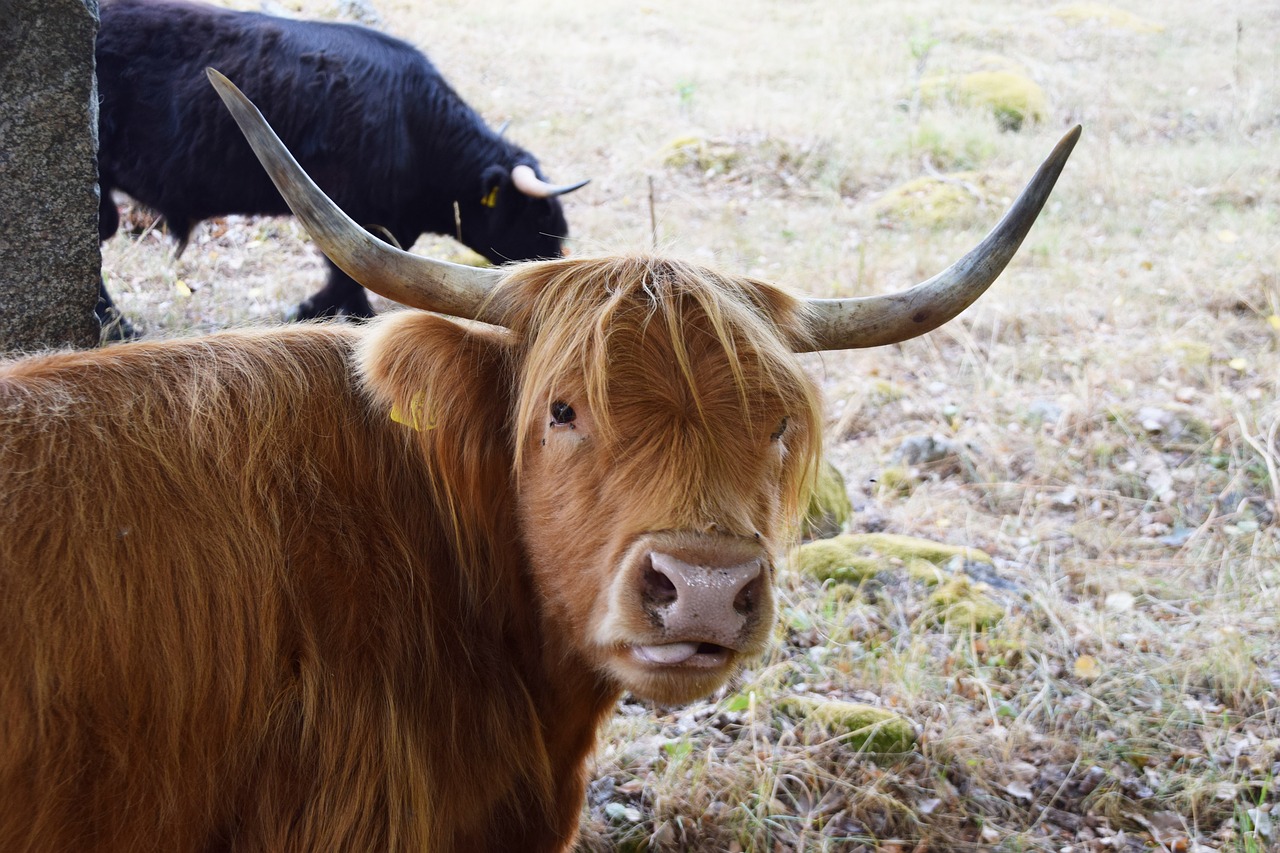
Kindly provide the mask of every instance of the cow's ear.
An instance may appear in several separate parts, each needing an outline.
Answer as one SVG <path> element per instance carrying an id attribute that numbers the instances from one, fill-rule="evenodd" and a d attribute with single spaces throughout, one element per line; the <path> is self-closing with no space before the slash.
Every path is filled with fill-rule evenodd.
<path id="1" fill-rule="evenodd" d="M 393 312 L 369 324 L 357 352 L 357 364 L 375 409 L 409 429 L 426 432 L 446 423 L 455 425 L 485 423 L 488 432 L 497 426 L 489 416 L 508 411 L 510 382 L 507 376 L 507 353 L 512 344 L 510 333 L 497 327 L 466 326 L 444 317 L 423 312 Z"/>
<path id="2" fill-rule="evenodd" d="M 482 173 L 480 193 L 481 191 L 480 202 L 483 206 L 491 209 L 497 207 L 500 195 L 510 190 L 510 171 L 501 166 L 494 165 L 486 168 Z"/>
<path id="3" fill-rule="evenodd" d="M 390 313 L 369 323 L 355 358 L 368 395 L 371 418 L 418 446 L 439 507 L 457 522 L 448 532 L 460 559 L 480 565 L 489 564 L 491 543 L 507 541 L 502 525 L 510 522 L 513 451 L 509 423 L 513 382 L 509 355 L 513 344 L 511 334 L 499 328 L 466 325 L 426 312 L 407 311 Z"/>

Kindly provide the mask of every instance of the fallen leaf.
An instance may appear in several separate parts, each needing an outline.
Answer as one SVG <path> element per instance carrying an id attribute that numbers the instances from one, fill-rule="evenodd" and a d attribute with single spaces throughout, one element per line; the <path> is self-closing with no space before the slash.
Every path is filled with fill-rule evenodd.
<path id="1" fill-rule="evenodd" d="M 1133 609 L 1135 602 L 1135 597 L 1127 592 L 1119 591 L 1108 594 L 1105 599 L 1104 605 L 1107 610 L 1114 612 L 1125 612 Z"/>
<path id="2" fill-rule="evenodd" d="M 1073 669 L 1076 676 L 1079 678 L 1090 680 L 1096 679 L 1101 673 L 1101 668 L 1096 658 L 1091 655 L 1081 655 L 1075 660 Z"/>
<path id="3" fill-rule="evenodd" d="M 639 810 L 634 807 L 615 802 L 610 802 L 605 807 L 605 813 L 612 820 L 616 822 L 624 821 L 632 823 L 638 823 L 641 819 L 641 814 Z"/>
<path id="4" fill-rule="evenodd" d="M 1027 785 L 1020 781 L 1013 781 L 1003 787 L 1009 793 L 1022 799 L 1030 800 L 1034 797 L 1033 793 Z"/>

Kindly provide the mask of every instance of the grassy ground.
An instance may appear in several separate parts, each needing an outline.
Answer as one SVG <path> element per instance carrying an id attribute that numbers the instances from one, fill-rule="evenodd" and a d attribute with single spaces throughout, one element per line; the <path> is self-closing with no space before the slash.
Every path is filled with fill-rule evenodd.
<path id="1" fill-rule="evenodd" d="M 1067 126 L 1082 122 L 1085 134 L 1048 208 L 1010 269 L 979 304 L 943 330 L 889 349 L 812 356 L 828 405 L 828 450 L 855 501 L 849 531 L 881 530 L 984 549 L 992 563 L 946 564 L 943 582 L 962 576 L 1000 605 L 1003 618 L 982 630 L 937 618 L 932 585 L 890 558 L 861 582 L 821 583 L 794 571 L 782 576 L 778 638 L 768 656 L 717 697 L 682 709 L 651 709 L 626 699 L 603 734 L 583 823 L 582 850 L 1280 850 L 1280 476 L 1280 6 L 1263 0 L 1130 5 L 964 2 L 568 2 L 373 0 L 384 29 L 423 45 L 468 100 L 537 154 L 554 180 L 594 179 L 566 203 L 578 253 L 651 247 L 650 185 L 661 249 L 822 296 L 887 292 L 932 275 L 976 242 Z M 291 220 L 232 220 L 205 225 L 176 264 L 157 230 L 107 244 L 104 263 L 121 305 L 153 336 L 277 319 L 324 277 L 319 261 Z M 795 708 L 796 697 L 848 699 L 896 711 L 913 725 L 918 742 L 908 753 L 875 756 Z M 973 71 L 1021 73 L 1044 92 L 1011 112 L 965 90 Z M 323 18 L 349 15 L 354 4 L 312 0 L 284 6 Z M 457 250 L 446 238 L 423 237 L 416 250 L 449 256 Z M 929 177 L 902 203 L 894 190 Z"/>

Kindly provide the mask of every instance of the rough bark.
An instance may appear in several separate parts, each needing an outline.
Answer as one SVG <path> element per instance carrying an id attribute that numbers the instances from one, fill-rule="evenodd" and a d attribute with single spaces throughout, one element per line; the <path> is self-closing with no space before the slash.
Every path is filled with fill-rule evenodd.
<path id="1" fill-rule="evenodd" d="M 98 236 L 97 135 L 97 96 L 94 72 L 94 41 L 98 26 L 99 0 L 0 0 L 0 349 L 28 351 L 64 346 L 93 347 L 99 340 L 99 327 L 94 315 L 101 265 Z"/>

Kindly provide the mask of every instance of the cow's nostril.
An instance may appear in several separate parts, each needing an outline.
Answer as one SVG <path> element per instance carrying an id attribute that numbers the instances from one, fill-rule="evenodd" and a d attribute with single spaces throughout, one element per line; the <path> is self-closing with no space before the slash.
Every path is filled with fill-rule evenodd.
<path id="1" fill-rule="evenodd" d="M 756 608 L 759 597 L 761 584 L 765 582 L 763 576 L 758 576 L 739 590 L 733 601 L 733 606 L 736 612 L 741 615 L 750 615 Z"/>
<path id="2" fill-rule="evenodd" d="M 670 578 L 650 566 L 646 567 L 642 582 L 642 588 L 645 601 L 651 604 L 661 606 L 669 605 L 677 599 L 678 595 L 677 588 Z"/>

